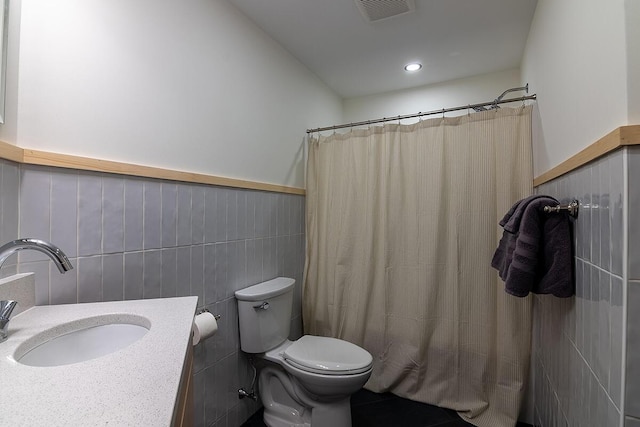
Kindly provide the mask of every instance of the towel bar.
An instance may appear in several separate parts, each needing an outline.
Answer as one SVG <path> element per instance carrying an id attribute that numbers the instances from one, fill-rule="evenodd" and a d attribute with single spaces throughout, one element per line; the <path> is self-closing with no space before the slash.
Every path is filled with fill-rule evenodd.
<path id="1" fill-rule="evenodd" d="M 567 205 L 547 206 L 544 207 L 544 213 L 554 213 L 567 212 L 571 217 L 576 218 L 578 217 L 579 208 L 579 204 L 578 200 L 574 200 Z"/>

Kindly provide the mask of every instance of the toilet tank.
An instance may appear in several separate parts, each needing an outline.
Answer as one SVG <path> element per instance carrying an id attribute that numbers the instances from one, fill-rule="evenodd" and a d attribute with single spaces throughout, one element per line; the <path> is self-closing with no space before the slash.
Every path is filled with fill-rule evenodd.
<path id="1" fill-rule="evenodd" d="M 241 349 L 248 353 L 261 353 L 273 349 L 285 341 L 289 335 L 295 279 L 280 277 L 267 281 L 234 292 L 238 303 L 239 327 Z"/>

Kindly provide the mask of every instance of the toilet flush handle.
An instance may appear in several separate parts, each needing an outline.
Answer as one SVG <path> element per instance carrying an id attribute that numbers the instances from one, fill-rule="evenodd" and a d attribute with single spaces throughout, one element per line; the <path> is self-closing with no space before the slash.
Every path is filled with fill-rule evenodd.
<path id="1" fill-rule="evenodd" d="M 257 310 L 257 309 L 266 310 L 269 308 L 269 303 L 265 301 L 258 305 L 253 306 L 253 308 Z"/>

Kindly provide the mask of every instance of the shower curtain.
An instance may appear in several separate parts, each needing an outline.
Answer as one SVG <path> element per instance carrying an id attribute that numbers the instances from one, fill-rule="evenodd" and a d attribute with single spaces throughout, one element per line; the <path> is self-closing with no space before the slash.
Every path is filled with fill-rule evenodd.
<path id="1" fill-rule="evenodd" d="M 374 357 L 373 373 L 365 388 L 378 392 L 389 391 L 400 396 L 456 410 L 467 422 L 484 427 L 515 426 L 523 396 L 529 367 L 532 299 L 509 296 L 490 263 L 502 230 L 497 223 L 516 200 L 532 193 L 531 106 L 513 109 L 506 108 L 450 118 L 431 119 L 408 125 L 392 124 L 310 139 L 307 178 L 307 241 L 303 293 L 303 316 L 305 333 L 342 338 L 366 348 Z"/>

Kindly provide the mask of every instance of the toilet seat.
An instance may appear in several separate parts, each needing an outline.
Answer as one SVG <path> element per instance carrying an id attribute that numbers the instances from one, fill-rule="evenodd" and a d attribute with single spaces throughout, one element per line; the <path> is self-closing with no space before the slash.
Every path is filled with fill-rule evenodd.
<path id="1" fill-rule="evenodd" d="M 283 354 L 285 362 L 298 369 L 308 372 L 325 375 L 351 375 L 360 374 L 371 369 L 373 358 L 367 351 L 358 346 L 346 341 L 334 338 L 305 335 L 287 347 Z"/>

